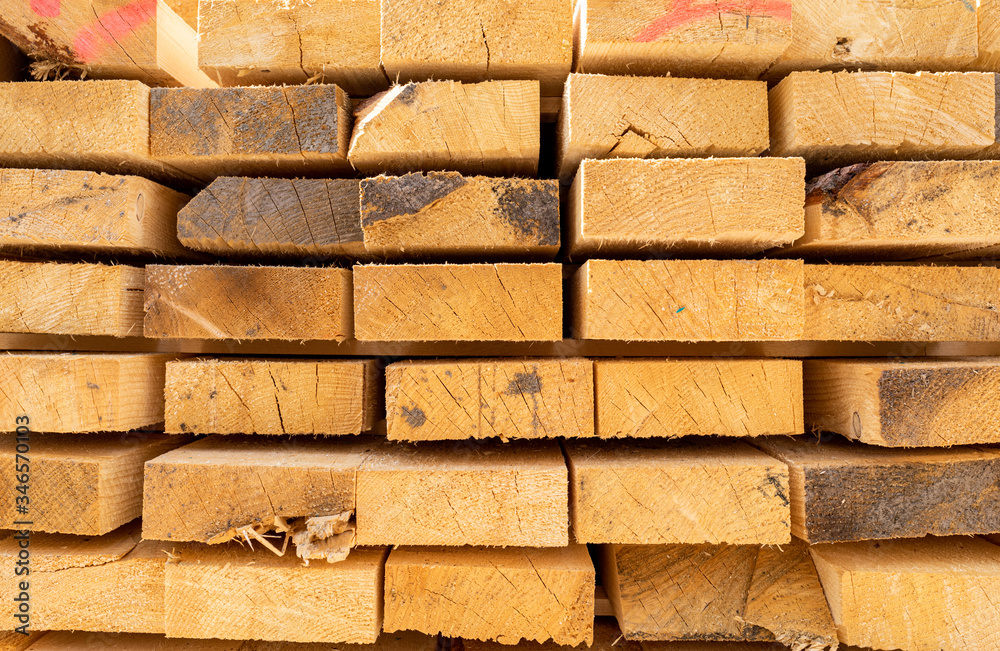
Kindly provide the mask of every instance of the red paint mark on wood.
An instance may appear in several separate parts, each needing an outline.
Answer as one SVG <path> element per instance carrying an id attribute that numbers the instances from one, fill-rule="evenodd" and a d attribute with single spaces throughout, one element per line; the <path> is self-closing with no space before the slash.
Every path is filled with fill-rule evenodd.
<path id="1" fill-rule="evenodd" d="M 634 38 L 634 42 L 653 42 L 671 30 L 689 23 L 726 13 L 732 13 L 745 16 L 749 22 L 749 17 L 770 17 L 787 21 L 791 21 L 791 3 L 787 0 L 762 0 L 749 2 L 737 0 L 709 2 L 702 0 L 675 0 L 666 13 L 655 20 Z"/>
<path id="2" fill-rule="evenodd" d="M 53 18 L 59 16 L 61 11 L 60 0 L 30 0 L 30 7 L 33 12 L 40 16 L 48 18 Z"/>
<path id="3" fill-rule="evenodd" d="M 73 42 L 75 54 L 85 63 L 92 63 L 104 49 L 130 34 L 156 16 L 157 0 L 135 0 L 124 6 L 104 13 L 94 21 L 78 30 Z"/>

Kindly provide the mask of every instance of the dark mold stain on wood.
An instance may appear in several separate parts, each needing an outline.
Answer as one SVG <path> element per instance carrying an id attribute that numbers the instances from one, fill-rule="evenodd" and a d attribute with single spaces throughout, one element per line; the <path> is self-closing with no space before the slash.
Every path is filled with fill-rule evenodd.
<path id="1" fill-rule="evenodd" d="M 536 369 L 529 373 L 515 373 L 514 379 L 510 381 L 504 393 L 509 396 L 518 395 L 536 395 L 540 393 L 542 388 L 542 384 Z"/>
<path id="2" fill-rule="evenodd" d="M 415 214 L 432 203 L 445 197 L 465 185 L 467 181 L 461 174 L 453 172 L 429 173 L 412 173 L 397 177 L 382 176 L 370 179 L 366 179 L 361 182 L 362 210 L 362 226 L 368 226 L 397 216 Z"/>
<path id="3" fill-rule="evenodd" d="M 408 425 L 412 428 L 420 428 L 426 421 L 426 415 L 420 408 L 415 405 L 411 407 L 402 407 L 402 414 Z"/>
<path id="4" fill-rule="evenodd" d="M 502 181 L 494 184 L 493 191 L 497 199 L 497 215 L 506 223 L 524 235 L 535 239 L 539 245 L 558 246 L 560 234 L 558 187 L 540 186 L 534 182 Z"/>

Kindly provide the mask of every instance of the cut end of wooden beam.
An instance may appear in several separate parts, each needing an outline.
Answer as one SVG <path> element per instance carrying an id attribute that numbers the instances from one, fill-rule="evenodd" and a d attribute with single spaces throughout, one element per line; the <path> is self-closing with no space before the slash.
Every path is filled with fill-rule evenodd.
<path id="1" fill-rule="evenodd" d="M 623 3 L 612 0 L 587 0 L 576 3 L 575 24 L 578 49 L 575 71 L 601 74 L 756 79 L 793 41 L 791 2 L 770 2 L 760 8 L 737 6 L 726 9 L 714 4 L 677 4 L 666 7 L 657 0 Z"/>
<path id="2" fill-rule="evenodd" d="M 206 182 L 221 176 L 346 176 L 355 173 L 346 159 L 351 130 L 351 101 L 343 91 L 332 83 L 302 86 L 195 89 L 152 89 L 149 106 L 149 146 L 152 156 Z"/>
<path id="3" fill-rule="evenodd" d="M 410 630 L 515 645 L 523 640 L 543 642 L 548 640 L 561 645 L 592 644 L 594 635 L 594 567 L 585 545 L 573 545 L 554 549 L 510 548 L 502 549 L 474 548 L 397 548 L 390 553 L 385 570 L 385 632 Z"/>
<path id="4" fill-rule="evenodd" d="M 672 254 L 722 256 L 748 255 L 793 242 L 804 234 L 803 210 L 805 165 L 803 159 L 753 158 L 735 159 L 583 160 L 570 191 L 568 225 L 570 255 L 577 260 L 589 257 L 627 257 Z"/>
<path id="5" fill-rule="evenodd" d="M 662 442 L 642 441 L 627 443 L 567 441 L 565 447 L 570 473 L 570 490 L 574 540 L 580 543 L 608 543 L 653 545 L 682 543 L 785 544 L 791 542 L 788 490 L 788 469 L 780 462 L 742 442 Z"/>
<path id="6" fill-rule="evenodd" d="M 355 335 L 359 341 L 555 341 L 562 339 L 562 267 L 558 264 L 497 264 L 429 265 L 355 265 L 354 272 Z"/>
<path id="7" fill-rule="evenodd" d="M 386 392 L 387 434 L 389 439 L 409 441 L 478 439 L 498 437 L 502 440 L 522 438 L 589 437 L 594 435 L 594 394 L 593 363 L 587 359 L 574 358 L 552 359 L 548 358 L 501 360 L 471 359 L 397 362 L 386 367 Z"/>
<path id="8" fill-rule="evenodd" d="M 374 427 L 380 396 L 376 395 L 380 385 L 375 360 L 198 359 L 173 361 L 167 364 L 165 392 L 165 432 L 172 433 L 262 434 L 266 435 L 293 434 L 331 435 L 358 434 Z"/>
<path id="9" fill-rule="evenodd" d="M 930 360 L 888 361 L 857 359 L 805 361 L 805 413 L 810 429 L 831 431 L 868 444 L 892 447 L 925 447 L 1000 442 L 1000 431 L 994 426 L 1000 416 L 1000 359 L 987 357 L 961 360 Z"/>
<path id="10" fill-rule="evenodd" d="M 540 143 L 539 90 L 537 81 L 507 81 L 468 84 L 452 81 L 433 81 L 395 86 L 358 107 L 349 153 L 350 162 L 365 175 L 385 173 L 401 174 L 418 171 L 451 170 L 467 174 L 533 176 L 537 174 Z"/>
<path id="11" fill-rule="evenodd" d="M 364 244 L 366 252 L 392 259 L 449 259 L 497 257 L 531 259 L 553 259 L 558 252 L 560 242 L 559 181 L 480 177 L 465 177 L 456 172 L 431 172 L 426 174 L 413 173 L 402 176 L 381 176 L 361 180 L 361 222 L 364 233 Z"/>
<path id="12" fill-rule="evenodd" d="M 577 338 L 626 341 L 752 341 L 801 339 L 803 330 L 803 266 L 801 261 L 663 260 L 641 261 L 588 260 L 574 276 L 572 301 L 574 333 Z"/>
<path id="13" fill-rule="evenodd" d="M 352 311 L 351 270 L 338 268 L 254 267 L 215 265 L 149 265 L 146 278 L 144 336 L 159 338 L 193 338 L 243 340 L 327 340 L 342 341 L 352 335 Z"/>
<path id="14" fill-rule="evenodd" d="M 567 79 L 559 123 L 558 176 L 565 183 L 570 183 L 583 159 L 693 157 L 732 157 L 755 156 L 768 148 L 767 88 L 765 82 L 658 77 L 638 77 L 573 74 Z"/>

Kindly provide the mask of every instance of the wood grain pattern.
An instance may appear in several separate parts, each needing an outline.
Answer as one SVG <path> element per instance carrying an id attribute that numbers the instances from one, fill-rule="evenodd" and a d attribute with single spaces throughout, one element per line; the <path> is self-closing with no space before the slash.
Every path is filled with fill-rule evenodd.
<path id="1" fill-rule="evenodd" d="M 146 337 L 167 338 L 325 340 L 341 341 L 352 335 L 351 270 L 338 268 L 272 267 L 251 267 L 216 265 L 148 265 L 146 278 L 144 333 Z"/>
<path id="2" fill-rule="evenodd" d="M 665 437 L 670 438 L 692 435 L 743 436 L 752 437 L 771 434 L 796 434 L 804 432 L 802 361 L 776 359 L 637 359 L 623 360 L 602 359 L 594 362 L 597 432 L 601 438 Z"/>
<path id="3" fill-rule="evenodd" d="M 829 360 L 805 360 L 804 365 L 805 418 L 810 428 L 831 431 L 867 444 L 891 447 L 924 447 L 1000 442 L 1000 432 L 995 425 L 1000 414 L 1000 402 L 997 397 L 1000 386 L 1000 359 L 987 357 L 981 358 L 938 360 L 919 359 L 891 361 L 859 359 Z"/>
<path id="4" fill-rule="evenodd" d="M 587 158 L 634 158 L 755 156 L 768 148 L 768 124 L 765 104 L 766 86 L 763 82 L 674 78 L 670 77 L 626 77 L 580 74 L 571 74 L 567 80 L 559 119 L 558 176 L 564 182 L 571 181 L 580 163 Z"/>
<path id="5" fill-rule="evenodd" d="M 43 633 L 44 638 L 33 643 L 32 651 L 105 651 L 109 646 L 122 651 L 192 651 L 196 649 L 204 651 L 332 651 L 331 646 L 319 643 L 272 642 L 249 640 L 198 639 L 168 638 L 162 635 L 146 634 L 99 634 L 62 631 Z M 436 651 L 437 637 L 413 632 L 400 632 L 391 634 L 381 634 L 373 644 L 337 644 L 334 648 L 340 651 Z"/>
<path id="6" fill-rule="evenodd" d="M 572 646 L 592 642 L 594 625 L 594 567 L 585 546 L 573 545 L 554 549 L 510 548 L 397 548 L 390 553 L 385 569 L 385 631 L 412 630 L 480 640 L 495 640 L 503 644 L 517 644 L 522 641 L 547 641 Z"/>
<path id="7" fill-rule="evenodd" d="M 1000 532 L 1000 509 L 995 506 L 1000 495 L 1000 451 L 984 447 L 959 447 L 942 450 L 929 449 L 915 450 L 876 448 L 835 440 L 818 445 L 814 439 L 767 438 L 755 440 L 754 445 L 788 464 L 791 481 L 792 530 L 794 535 L 811 543 L 934 536 L 983 534 Z"/>
<path id="8" fill-rule="evenodd" d="M 386 413 L 388 439 L 409 441 L 476 439 L 498 437 L 502 440 L 523 438 L 588 437 L 594 435 L 594 393 L 593 364 L 589 359 L 573 358 L 556 359 L 528 358 L 510 360 L 474 358 L 470 359 L 396 362 L 386 367 Z"/>
<path id="9" fill-rule="evenodd" d="M 757 341 L 802 338 L 803 321 L 802 278 L 802 261 L 661 260 L 641 261 L 587 260 L 573 278 L 573 334 L 577 338 L 629 341 Z"/>
<path id="10" fill-rule="evenodd" d="M 802 159 L 738 158 L 651 160 L 629 159 L 583 161 L 571 188 L 568 206 L 568 242 L 570 255 L 575 259 L 590 257 L 624 257 L 697 254 L 720 257 L 749 255 L 795 241 L 804 234 L 803 210 L 805 165 Z"/>

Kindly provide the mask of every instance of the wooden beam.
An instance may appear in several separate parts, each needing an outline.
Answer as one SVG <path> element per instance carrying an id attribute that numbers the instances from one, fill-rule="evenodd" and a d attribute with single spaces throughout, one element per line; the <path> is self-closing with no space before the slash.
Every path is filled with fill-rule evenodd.
<path id="1" fill-rule="evenodd" d="M 474 358 L 468 359 L 426 361 L 420 360 L 397 362 L 386 367 L 386 410 L 388 439 L 409 441 L 477 439 L 498 437 L 502 440 L 522 438 L 589 437 L 594 436 L 594 395 L 593 362 L 582 358 L 527 358 L 507 360 Z"/>
<path id="2" fill-rule="evenodd" d="M 749 545 L 606 545 L 601 548 L 602 579 L 626 639 L 642 640 L 765 641 L 777 641 L 795 648 L 823 648 L 837 645 L 837 634 L 807 546 L 797 543 L 782 549 Z"/>
<path id="3" fill-rule="evenodd" d="M 493 79 L 540 80 L 543 95 L 558 95 L 570 70 L 573 58 L 572 0 L 532 0 L 515 7 L 499 3 L 481 3 L 474 0 L 461 0 L 433 7 L 420 0 L 390 0 L 382 3 L 381 62 L 389 79 L 403 82 L 448 79 L 471 82 Z"/>
<path id="4" fill-rule="evenodd" d="M 550 341 L 562 339 L 562 266 L 557 264 L 469 264 L 465 265 L 355 265 L 354 271 L 355 336 L 362 341 Z"/>
<path id="5" fill-rule="evenodd" d="M 613 75 L 634 75 L 744 79 L 756 79 L 790 44 L 793 36 L 791 3 L 785 0 L 771 0 L 758 7 L 737 3 L 683 2 L 665 6 L 658 0 L 642 0 L 624 3 L 613 0 L 582 0 L 577 2 L 574 18 L 578 48 L 575 71 Z"/>
<path id="6" fill-rule="evenodd" d="M 972 157 L 995 142 L 995 82 L 992 74 L 974 73 L 952 73 L 916 74 L 881 72 L 793 72 L 769 91 L 771 156 L 803 156 L 811 166 L 826 167 L 893 159 L 940 159 Z"/>
<path id="7" fill-rule="evenodd" d="M 602 616 L 598 613 L 597 604 L 598 598 L 595 594 L 594 638 L 592 643 L 589 647 L 590 651 L 643 651 L 640 643 L 629 641 L 624 639 L 613 615 L 607 616 Z M 510 651 L 510 646 L 494 641 L 485 641 L 470 639 L 462 639 L 463 651 Z M 545 642 L 522 641 L 516 646 L 523 651 L 568 651 L 574 647 L 556 643 L 550 640 Z M 700 651 L 696 649 L 672 649 L 664 651 Z M 712 651 L 710 648 L 702 651 Z"/>
<path id="8" fill-rule="evenodd" d="M 186 23 L 197 33 L 198 26 L 199 0 L 165 0 L 167 5 Z"/>
<path id="9" fill-rule="evenodd" d="M 539 88 L 537 82 L 508 80 L 468 84 L 452 81 L 412 83 L 395 86 L 358 107 L 349 153 L 350 162 L 364 175 L 371 176 L 381 173 L 399 174 L 418 171 L 451 170 L 469 174 L 537 176 L 540 142 L 540 119 Z"/>
<path id="10" fill-rule="evenodd" d="M 378 0 L 322 0 L 305 4 L 240 0 L 209 1 L 201 11 L 199 29 L 199 64 L 202 70 L 222 86 L 289 85 L 303 84 L 316 78 L 322 82 L 334 83 L 352 96 L 367 96 L 388 89 L 389 80 L 380 68 L 380 14 Z"/>
<path id="11" fill-rule="evenodd" d="M 174 360 L 167 363 L 165 392 L 165 431 L 169 433 L 268 434 L 357 434 L 372 429 L 378 417 L 376 410 L 381 398 L 377 394 L 381 382 L 375 360 L 229 359 Z"/>
<path id="12" fill-rule="evenodd" d="M 163 400 L 165 362 L 175 356 L 168 354 L 131 353 L 80 353 L 74 354 L 9 352 L 0 356 L 0 429 L 13 432 L 18 424 L 26 424 L 34 432 L 59 433 L 120 432 L 151 426 L 164 421 Z M 30 423 L 14 422 L 19 416 L 28 416 Z"/>
<path id="13" fill-rule="evenodd" d="M 664 437 L 671 438 L 692 435 L 740 436 L 752 437 L 771 434 L 798 434 L 804 432 L 803 411 L 802 362 L 778 359 L 665 359 L 595 360 L 594 365 L 597 434 L 602 438 Z M 744 396 L 753 396 L 753 400 L 747 401 Z"/>
<path id="14" fill-rule="evenodd" d="M 802 261 L 668 260 L 589 260 L 580 267 L 573 280 L 572 301 L 574 336 L 583 339 L 673 341 L 758 341 L 802 338 L 803 320 L 802 280 Z"/>
<path id="15" fill-rule="evenodd" d="M 105 651 L 110 648 L 126 651 L 190 651 L 195 648 L 201 651 L 329 651 L 330 646 L 321 643 L 309 645 L 290 643 L 273 643 L 245 640 L 198 639 L 168 638 L 162 635 L 121 633 L 117 634 L 107 633 L 99 634 L 63 631 L 44 633 L 44 640 L 40 640 L 31 647 L 31 651 Z M 347 644 L 337 644 L 335 648 L 341 651 L 436 651 L 438 637 L 412 632 L 400 632 L 392 634 L 381 634 L 374 644 L 363 645 Z M 613 649 L 609 648 L 602 651 L 619 651 L 620 644 Z"/>
<path id="16" fill-rule="evenodd" d="M 816 545 L 811 550 L 841 641 L 850 645 L 881 648 L 917 648 L 985 650 L 1000 644 L 1000 624 L 994 606 L 1000 596 L 1000 547 L 982 539 L 965 537 L 933 538 Z"/>
<path id="17" fill-rule="evenodd" d="M 0 474 L 0 486 L 10 497 L 0 509 L 0 526 L 15 530 L 17 521 L 30 520 L 32 531 L 85 535 L 91 536 L 105 534 L 141 516 L 143 463 L 189 441 L 188 437 L 175 437 L 144 432 L 126 434 L 43 434 L 41 440 L 26 442 L 29 451 L 16 463 L 10 463 Z M 15 433 L 0 434 L 0 441 L 13 452 L 21 440 L 15 440 Z M 29 472 L 30 482 L 21 482 L 22 473 Z M 26 483 L 29 493 L 19 492 L 18 487 Z M 15 496 L 27 495 L 28 499 L 16 503 Z M 18 510 L 22 506 L 27 506 L 27 517 Z"/>
<path id="18" fill-rule="evenodd" d="M 0 165 L 5 167 L 91 170 L 113 174 L 135 174 L 166 183 L 188 183 L 194 179 L 178 170 L 150 157 L 150 89 L 138 81 L 69 81 L 0 83 L 0 114 L 7 116 L 8 127 L 0 135 Z"/>
<path id="19" fill-rule="evenodd" d="M 558 444 L 552 441 L 531 441 L 515 446 L 503 443 L 431 444 L 417 446 L 388 443 L 377 447 L 365 459 L 357 477 L 357 545 L 466 545 L 559 547 L 568 544 L 567 468 Z"/>
<path id="20" fill-rule="evenodd" d="M 875 448 L 835 439 L 819 445 L 811 438 L 766 438 L 753 441 L 760 449 L 788 464 L 791 481 L 792 532 L 797 537 L 812 543 L 912 537 L 1000 533 L 1000 508 L 995 506 L 1000 498 L 1000 451 L 984 447 L 958 447 L 945 450 L 930 449 L 914 450 Z"/>
<path id="21" fill-rule="evenodd" d="M 86 73 L 86 77 L 94 79 L 132 79 L 151 85 L 207 87 L 215 85 L 198 67 L 198 44 L 196 30 L 189 25 L 162 0 L 114 0 L 107 2 L 88 0 L 83 2 L 49 3 L 11 2 L 6 6 L 0 33 L 33 58 L 55 72 L 66 69 Z M 82 106 L 102 106 L 89 102 Z"/>
<path id="22" fill-rule="evenodd" d="M 349 440 L 326 441 L 310 438 L 276 439 L 248 436 L 227 437 L 209 436 L 147 462 L 143 495 L 143 538 L 159 540 L 206 542 L 214 539 L 227 540 L 236 529 L 271 521 L 276 517 L 290 518 L 337 515 L 355 509 L 356 471 L 372 442 Z"/>
<path id="23" fill-rule="evenodd" d="M 1000 269 L 990 267 L 805 265 L 805 339 L 815 340 L 916 341 L 988 341 L 1000 338 L 1000 314 L 997 310 L 996 288 L 1000 282 Z"/>
<path id="24" fill-rule="evenodd" d="M 140 540 L 138 525 L 132 523 L 104 535 L 86 537 L 35 532 L 18 532 L 0 541 L 0 570 L 12 579 L 0 585 L 0 599 L 10 605 L 21 592 L 20 580 L 29 584 L 30 627 L 37 630 L 66 630 L 108 632 L 164 633 L 164 567 L 169 549 L 161 543 Z M 23 562 L 19 567 L 30 567 L 30 574 L 14 576 L 24 539 L 28 541 L 30 556 L 27 566 Z"/>
<path id="25" fill-rule="evenodd" d="M 144 333 L 145 337 L 166 338 L 324 340 L 342 341 L 352 335 L 351 270 L 326 267 L 256 267 L 213 265 L 148 265 L 146 278 Z"/>
<path id="26" fill-rule="evenodd" d="M 0 249 L 10 252 L 23 252 L 42 255 L 65 252 L 76 254 L 96 253 L 132 256 L 183 256 L 189 254 L 176 238 L 177 214 L 189 200 L 187 196 L 140 177 L 108 175 L 82 171 L 13 169 L 1 169 L 0 178 L 4 191 L 0 196 Z"/>
<path id="27" fill-rule="evenodd" d="M 357 179 L 298 179 L 218 177 L 199 193 L 177 214 L 177 236 L 185 247 L 221 256 L 252 259 L 283 257 L 320 259 L 335 256 L 359 257 L 364 254 L 363 236 L 360 223 Z"/>
<path id="28" fill-rule="evenodd" d="M 0 283 L 5 290 L 0 302 L 0 330 L 11 332 L 44 333 L 67 335 L 101 335 L 121 337 L 141 332 L 144 269 L 140 267 L 83 263 L 67 264 L 48 262 L 24 262 L 0 259 Z"/>
<path id="29" fill-rule="evenodd" d="M 954 259 L 976 257 L 987 247 L 1000 246 L 1000 214 L 993 208 L 1000 199 L 1000 161 L 898 161 L 854 165 L 834 170 L 811 181 L 807 187 L 805 215 L 805 235 L 779 253 L 815 260 L 902 260 L 947 254 Z"/>
<path id="30" fill-rule="evenodd" d="M 964 69 L 977 70 L 987 72 L 1000 72 L 1000 2 L 996 0 L 980 0 L 976 11 L 978 22 L 978 58 Z"/>
<path id="31" fill-rule="evenodd" d="M 331 83 L 304 86 L 196 89 L 152 89 L 150 99 L 149 140 L 152 156 L 208 183 L 219 176 L 346 176 L 354 173 L 346 157 L 351 131 L 351 101 L 342 89 Z"/>
<path id="32" fill-rule="evenodd" d="M 1000 442 L 1000 430 L 995 427 L 1000 409 L 997 397 L 1000 386 L 1000 359 L 987 357 L 961 360 L 879 360 L 875 359 L 809 360 L 804 361 L 805 418 L 811 430 L 832 431 L 867 444 L 892 447 L 918 447 Z"/>
<path id="33" fill-rule="evenodd" d="M 628 443 L 610 442 L 565 441 L 564 446 L 570 474 L 570 488 L 573 535 L 576 542 L 592 544 L 666 544 L 683 543 L 784 544 L 791 541 L 788 490 L 788 470 L 780 463 L 741 441 L 714 442 L 707 446 L 704 441 L 670 443 L 642 441 Z"/>
<path id="34" fill-rule="evenodd" d="M 385 631 L 413 630 L 479 640 L 495 640 L 502 644 L 517 644 L 521 641 L 551 641 L 565 645 L 592 644 L 594 632 L 594 567 L 585 546 L 573 545 L 554 549 L 510 548 L 397 548 L 390 553 L 385 569 Z"/>
<path id="35" fill-rule="evenodd" d="M 821 0 L 799 0 L 783 4 L 791 6 L 791 42 L 764 75 L 767 80 L 778 80 L 795 70 L 840 70 L 845 69 L 892 70 L 908 72 L 962 70 L 976 58 L 978 50 L 976 3 L 934 1 L 921 4 L 885 3 L 874 0 L 849 0 L 832 5 Z M 893 25 L 893 29 L 886 29 L 885 25 Z"/>
<path id="36" fill-rule="evenodd" d="M 763 82 L 674 78 L 670 77 L 621 77 L 581 74 L 571 74 L 566 83 L 559 123 L 558 176 L 565 183 L 571 181 L 580 163 L 586 158 L 642 158 L 732 156 L 755 156 L 768 148 L 768 123 L 766 105 L 766 86 Z"/>
<path id="37" fill-rule="evenodd" d="M 488 258 L 551 260 L 558 254 L 560 241 L 559 181 L 511 178 L 465 177 L 456 172 L 431 172 L 398 176 L 382 176 L 361 180 L 361 221 L 366 252 L 387 258 L 403 260 L 435 258 L 453 260 L 466 258 L 472 260 Z"/>
<path id="38" fill-rule="evenodd" d="M 650 160 L 628 159 L 583 161 L 571 188 L 568 205 L 568 245 L 570 255 L 578 260 L 588 257 L 624 257 L 687 254 L 715 256 L 744 256 L 793 242 L 804 234 L 805 163 L 802 159 L 759 158 Z"/>
<path id="39" fill-rule="evenodd" d="M 210 546 L 190 544 L 180 548 L 165 570 L 164 630 L 168 637 L 193 638 L 253 639 L 292 642 L 332 642 L 374 643 L 380 631 L 382 616 L 382 584 L 386 554 L 384 549 L 355 550 L 347 559 L 338 563 L 315 563 L 305 566 L 293 555 L 277 556 L 237 546 Z"/>

